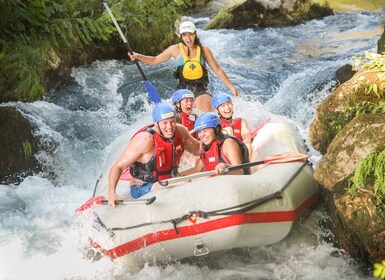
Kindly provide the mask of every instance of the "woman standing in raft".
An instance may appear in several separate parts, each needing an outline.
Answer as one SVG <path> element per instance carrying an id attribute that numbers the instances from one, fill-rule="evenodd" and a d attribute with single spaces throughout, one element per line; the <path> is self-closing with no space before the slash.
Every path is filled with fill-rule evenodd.
<path id="1" fill-rule="evenodd" d="M 231 82 L 222 68 L 218 64 L 209 48 L 201 45 L 199 38 L 198 39 L 195 25 L 190 21 L 184 21 L 180 26 L 179 32 L 181 43 L 172 45 L 157 56 L 148 56 L 138 53 L 128 54 L 131 60 L 138 60 L 151 65 L 156 65 L 164 62 L 172 58 L 175 60 L 175 77 L 177 80 L 177 89 L 189 89 L 195 94 L 195 107 L 201 112 L 208 112 L 212 111 L 211 95 L 208 91 L 208 72 L 206 66 L 206 62 L 216 74 L 228 87 L 234 96 L 239 96 L 239 92 Z"/>
<path id="2" fill-rule="evenodd" d="M 245 144 L 236 137 L 223 134 L 219 117 L 216 113 L 208 112 L 210 113 L 205 113 L 198 117 L 195 123 L 194 128 L 201 143 L 200 154 L 200 160 L 194 168 L 182 172 L 183 175 L 187 175 L 203 171 L 203 170 L 208 171 L 215 170 L 217 174 L 223 174 L 226 170 L 226 166 L 231 166 L 238 165 L 249 162 L 249 153 Z M 250 169 L 248 168 L 230 171 L 229 174 L 250 174 Z"/>

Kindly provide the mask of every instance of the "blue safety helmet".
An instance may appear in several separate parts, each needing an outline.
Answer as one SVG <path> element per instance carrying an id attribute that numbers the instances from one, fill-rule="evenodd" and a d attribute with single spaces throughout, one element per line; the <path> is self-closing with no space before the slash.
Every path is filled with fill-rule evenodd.
<path id="1" fill-rule="evenodd" d="M 216 109 L 221 105 L 227 102 L 232 101 L 230 96 L 226 94 L 222 93 L 216 93 L 212 98 L 212 103 L 213 109 Z"/>
<path id="2" fill-rule="evenodd" d="M 218 115 L 214 113 L 210 112 L 203 114 L 197 118 L 194 124 L 194 131 L 197 132 L 204 129 L 209 128 L 215 128 L 219 125 L 221 125 L 221 123 Z"/>
<path id="3" fill-rule="evenodd" d="M 153 121 L 156 122 L 157 122 L 177 116 L 176 112 L 170 104 L 165 102 L 160 102 L 155 105 L 152 112 Z"/>
<path id="4" fill-rule="evenodd" d="M 175 104 L 176 102 L 180 102 L 182 100 L 186 98 L 192 98 L 194 101 L 194 95 L 191 90 L 185 89 L 180 89 L 176 91 L 175 91 L 172 97 L 172 104 L 176 105 Z"/>

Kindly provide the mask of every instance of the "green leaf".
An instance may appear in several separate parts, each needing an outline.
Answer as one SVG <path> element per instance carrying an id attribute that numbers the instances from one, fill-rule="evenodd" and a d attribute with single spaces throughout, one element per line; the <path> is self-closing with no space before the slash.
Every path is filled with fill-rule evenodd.
<path id="1" fill-rule="evenodd" d="M 374 266 L 373 276 L 380 279 L 385 279 L 385 261 L 380 262 L 382 263 L 375 263 Z"/>

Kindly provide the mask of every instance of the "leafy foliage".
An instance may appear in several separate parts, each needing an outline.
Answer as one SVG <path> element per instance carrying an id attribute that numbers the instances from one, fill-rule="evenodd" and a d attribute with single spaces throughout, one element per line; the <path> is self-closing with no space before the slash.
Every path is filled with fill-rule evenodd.
<path id="1" fill-rule="evenodd" d="M 358 164 L 354 172 L 353 176 L 351 180 L 352 184 L 348 187 L 348 193 L 355 196 L 358 195 L 357 188 L 368 189 L 369 186 L 372 186 L 373 190 L 373 202 L 375 203 L 376 207 L 379 212 L 384 212 L 385 185 L 385 150 L 382 151 L 374 152 L 370 154 Z"/>
<path id="2" fill-rule="evenodd" d="M 44 75 L 49 69 L 54 67 L 53 58 L 60 61 L 59 56 L 62 51 L 70 48 L 74 45 L 89 44 L 96 40 L 106 41 L 115 30 L 106 14 L 102 14 L 102 8 L 100 2 L 96 6 L 96 1 L 86 2 L 77 0 L 73 1 L 33 0 L 26 1 L 16 0 L 0 0 L 2 6 L 0 21 L 1 46 L 0 59 L 1 66 L 0 74 L 6 81 L 7 94 L 18 100 L 29 101 L 38 99 L 46 93 L 43 84 Z"/>
<path id="3" fill-rule="evenodd" d="M 0 0 L 0 88 L 3 99 L 30 101 L 40 99 L 45 93 L 45 81 L 48 71 L 57 68 L 64 55 L 74 49 L 86 53 L 86 47 L 95 42 L 101 42 L 109 40 L 113 36 L 118 37 L 115 27 L 105 10 L 100 0 Z M 162 1 L 154 0 L 110 0 L 109 4 L 126 35 L 132 43 L 133 49 L 139 52 L 143 51 L 153 53 L 161 49 L 177 38 L 173 35 L 175 19 L 180 16 L 179 11 L 184 10 L 190 6 L 193 1 L 187 0 Z"/>
<path id="4" fill-rule="evenodd" d="M 113 9 L 115 15 L 122 19 L 123 19 L 120 23 L 123 30 L 125 29 L 133 50 L 141 53 L 156 54 L 171 44 L 176 42 L 175 29 L 176 31 L 175 23 L 176 19 L 180 18 L 181 12 L 191 6 L 193 1 L 186 0 L 166 1 L 142 0 L 138 1 L 126 0 L 121 0 Z"/>
<path id="5" fill-rule="evenodd" d="M 352 87 L 354 93 L 352 97 L 353 104 L 346 106 L 345 111 L 351 118 L 366 113 L 376 114 L 385 112 L 385 55 L 367 52 L 366 51 L 363 55 L 355 57 L 356 65 L 354 66 L 354 70 L 359 70 L 376 71 L 378 79 L 371 81 L 366 79 L 355 82 L 357 83 Z"/>
<path id="6" fill-rule="evenodd" d="M 373 276 L 380 279 L 385 279 L 385 260 L 384 260 L 380 263 L 375 263 L 374 266 Z"/>
<path id="7" fill-rule="evenodd" d="M 384 73 L 380 74 L 378 83 L 371 83 L 368 81 L 366 81 L 365 90 L 365 94 L 369 95 L 372 94 L 379 98 L 385 99 L 385 54 L 379 54 L 370 52 L 366 52 L 362 55 L 353 57 L 356 62 L 356 64 L 353 69 L 356 70 L 368 70 L 383 71 Z"/>

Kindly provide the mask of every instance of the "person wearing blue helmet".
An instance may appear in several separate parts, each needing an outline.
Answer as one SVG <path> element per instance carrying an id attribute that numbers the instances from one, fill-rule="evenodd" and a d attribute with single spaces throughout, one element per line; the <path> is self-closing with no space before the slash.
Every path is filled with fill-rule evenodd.
<path id="1" fill-rule="evenodd" d="M 129 58 L 133 61 L 141 61 L 150 65 L 158 65 L 173 58 L 175 62 L 175 69 L 174 73 L 177 81 L 177 88 L 182 89 L 186 88 L 191 90 L 195 96 L 195 107 L 201 112 L 211 112 L 211 95 L 208 89 L 208 64 L 213 71 L 226 85 L 230 89 L 234 96 L 238 96 L 239 92 L 229 79 L 226 73 L 219 65 L 214 57 L 210 48 L 206 46 L 202 45 L 197 35 L 197 30 L 193 22 L 189 21 L 183 21 L 179 27 L 180 43 L 174 44 L 170 46 L 161 53 L 155 56 L 149 56 L 137 53 L 132 54 L 128 53 Z"/>
<path id="2" fill-rule="evenodd" d="M 233 114 L 234 112 L 232 99 L 229 95 L 222 93 L 218 93 L 213 96 L 212 105 L 213 103 L 213 108 L 217 113 L 220 117 L 221 125 L 222 123 L 222 128 L 226 130 L 229 134 L 234 136 L 244 142 L 247 147 L 249 151 L 250 156 L 252 151 L 251 144 L 251 133 L 247 121 L 243 118 L 233 118 Z"/>
<path id="3" fill-rule="evenodd" d="M 130 193 L 133 198 L 138 198 L 155 189 L 164 188 L 158 181 L 167 179 L 171 177 L 177 176 L 180 160 L 185 150 L 197 156 L 199 155 L 200 144 L 196 139 L 192 137 L 187 129 L 182 125 L 176 123 L 176 112 L 170 104 L 162 102 L 155 105 L 152 112 L 153 121 L 154 123 L 139 130 L 131 139 L 124 151 L 110 169 L 109 176 L 108 205 L 115 207 L 115 201 L 120 199 L 116 193 L 116 186 L 123 172 L 129 168 L 130 176 Z"/>
<path id="4" fill-rule="evenodd" d="M 197 134 L 198 139 L 201 141 L 200 160 L 195 167 L 185 171 L 183 175 L 188 175 L 196 172 L 216 170 L 216 174 L 222 174 L 226 171 L 226 166 L 238 165 L 249 162 L 249 154 L 246 145 L 241 141 L 235 137 L 223 133 L 219 117 L 217 114 L 211 112 L 205 113 L 198 117 L 195 123 L 194 128 Z M 248 168 L 230 171 L 229 174 L 250 174 L 250 169 Z"/>
<path id="5" fill-rule="evenodd" d="M 194 95 L 190 90 L 186 89 L 180 89 L 176 91 L 175 91 L 172 97 L 172 104 L 173 104 L 176 111 L 177 111 L 178 115 L 177 121 L 182 124 L 191 132 L 194 128 L 194 123 L 197 117 L 196 114 L 193 113 L 193 109 Z"/>

